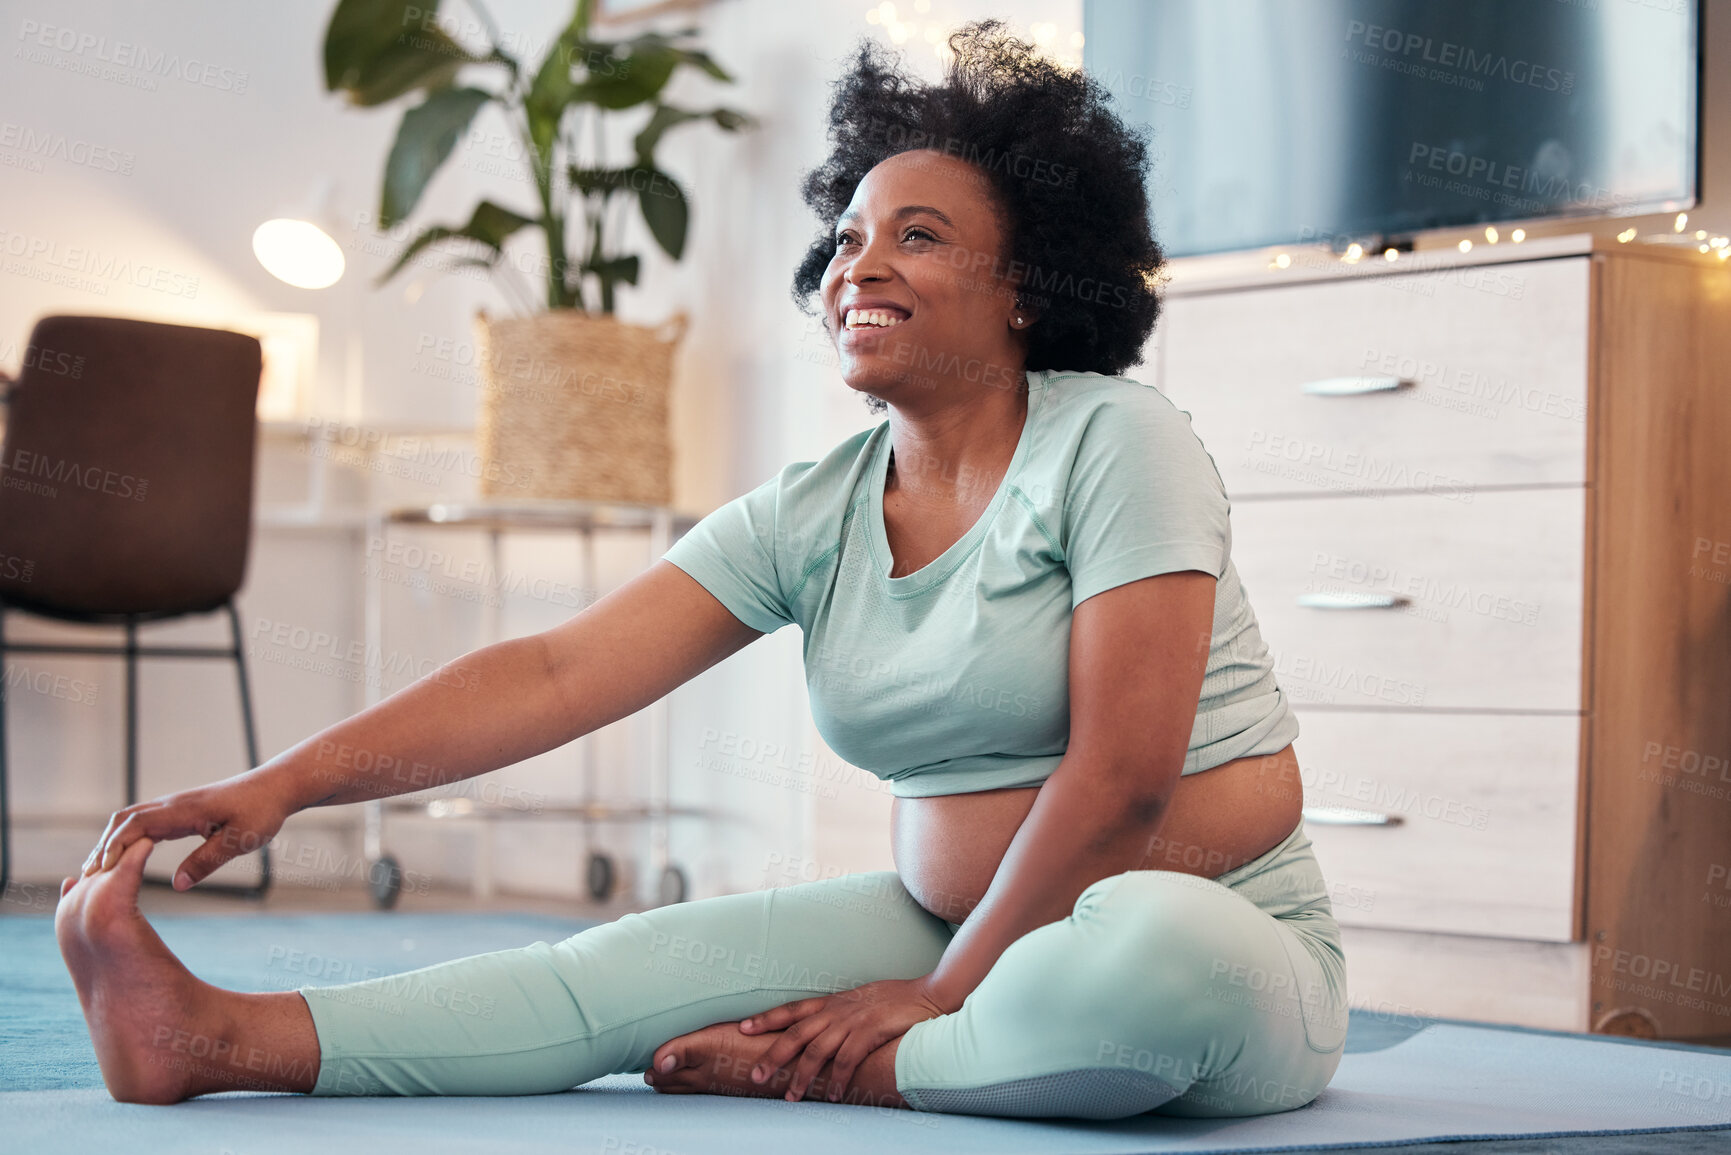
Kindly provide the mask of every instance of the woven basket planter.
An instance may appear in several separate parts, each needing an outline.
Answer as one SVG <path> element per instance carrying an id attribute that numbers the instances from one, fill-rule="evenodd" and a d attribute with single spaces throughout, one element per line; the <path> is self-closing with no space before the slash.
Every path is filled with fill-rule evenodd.
<path id="1" fill-rule="evenodd" d="M 669 415 L 673 357 L 689 323 L 683 311 L 655 328 L 630 324 L 613 317 L 560 308 L 524 318 L 491 319 L 483 310 L 476 317 L 477 352 L 484 387 L 477 432 L 483 498 L 575 499 L 666 505 L 671 503 L 671 444 Z"/>

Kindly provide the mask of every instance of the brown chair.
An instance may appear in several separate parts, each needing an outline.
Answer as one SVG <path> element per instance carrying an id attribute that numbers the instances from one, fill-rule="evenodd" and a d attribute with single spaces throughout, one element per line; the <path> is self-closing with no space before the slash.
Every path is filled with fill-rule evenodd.
<path id="1" fill-rule="evenodd" d="M 139 657 L 230 658 L 235 662 L 249 768 L 259 763 L 239 621 L 233 598 L 245 575 L 249 543 L 261 346 L 255 338 L 228 331 L 106 317 L 50 316 L 35 325 L 18 380 L 10 383 L 4 441 L 0 446 L 0 679 L 9 653 L 95 654 L 124 657 L 126 674 L 126 804 L 137 802 L 137 667 Z M 61 621 L 124 627 L 124 645 L 8 643 L 4 616 L 14 609 Z M 139 624 L 220 611 L 228 616 L 232 643 L 226 647 L 139 645 Z M 0 697 L 0 892 L 9 878 L 11 833 L 7 799 L 5 701 Z M 261 872 L 255 886 L 200 886 L 259 898 L 270 886 L 269 852 L 259 849 Z"/>

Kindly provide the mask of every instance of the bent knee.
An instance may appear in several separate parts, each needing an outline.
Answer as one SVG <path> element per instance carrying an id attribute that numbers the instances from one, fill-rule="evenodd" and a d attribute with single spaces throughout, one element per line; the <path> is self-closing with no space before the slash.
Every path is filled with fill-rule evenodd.
<path id="1" fill-rule="evenodd" d="M 1172 871 L 1131 870 L 1102 879 L 1088 887 L 1077 900 L 1073 913 L 1078 921 L 1111 925 L 1115 931 L 1167 939 L 1189 936 L 1192 931 L 1217 926 L 1237 915 L 1262 915 L 1260 911 L 1222 884 L 1196 876 Z"/>
<path id="2" fill-rule="evenodd" d="M 1225 886 L 1196 876 L 1166 871 L 1130 871 L 1097 882 L 1078 902 L 1074 921 L 1099 931 L 1100 949 L 1091 953 L 1100 966 L 1148 984 L 1149 994 L 1178 1001 L 1205 995 L 1213 984 L 1236 969 L 1285 959 L 1269 916 Z"/>

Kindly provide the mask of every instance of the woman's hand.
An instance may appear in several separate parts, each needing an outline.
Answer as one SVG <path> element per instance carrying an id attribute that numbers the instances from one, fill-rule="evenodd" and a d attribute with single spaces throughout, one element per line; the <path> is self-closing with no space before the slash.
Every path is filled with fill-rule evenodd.
<path id="1" fill-rule="evenodd" d="M 912 1025 L 950 1012 L 935 996 L 926 979 L 874 981 L 845 992 L 795 1001 L 741 1021 L 740 1028 L 747 1035 L 785 1029 L 785 1033 L 768 1049 L 751 1072 L 753 1083 L 764 1084 L 798 1055 L 800 1059 L 786 1096 L 791 1102 L 800 1100 L 823 1066 L 833 1057 L 834 1065 L 827 1095 L 832 1102 L 840 1099 L 859 1064 L 877 1048 L 905 1033 Z"/>
<path id="2" fill-rule="evenodd" d="M 114 813 L 81 871 L 86 876 L 111 868 L 132 843 L 143 837 L 159 842 L 197 834 L 206 840 L 182 861 L 173 881 L 177 890 L 189 889 L 232 858 L 261 848 L 277 834 L 287 816 L 297 808 L 271 779 L 254 770 L 226 780 L 130 806 Z"/>

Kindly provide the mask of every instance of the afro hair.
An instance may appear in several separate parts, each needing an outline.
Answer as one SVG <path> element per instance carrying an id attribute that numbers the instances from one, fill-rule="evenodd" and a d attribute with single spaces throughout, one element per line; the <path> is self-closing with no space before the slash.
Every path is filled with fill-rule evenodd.
<path id="1" fill-rule="evenodd" d="M 1017 303 L 1038 317 L 1027 332 L 1027 368 L 1120 374 L 1142 361 L 1142 350 L 1157 320 L 1163 253 L 1152 233 L 1146 190 L 1147 140 L 1112 112 L 1110 95 L 1096 80 L 1038 54 L 1036 47 L 1009 34 L 998 19 L 965 24 L 948 38 L 953 55 L 941 83 L 910 78 L 881 44 L 862 39 L 850 69 L 834 82 L 828 122 L 833 149 L 822 165 L 803 175 L 802 199 L 827 226 L 833 226 L 867 172 L 890 156 L 916 149 L 935 149 L 971 162 L 988 176 L 1008 240 L 999 271 L 1019 280 Z M 826 228 L 807 250 L 794 276 L 792 297 L 807 314 L 837 247 L 832 227 Z"/>

